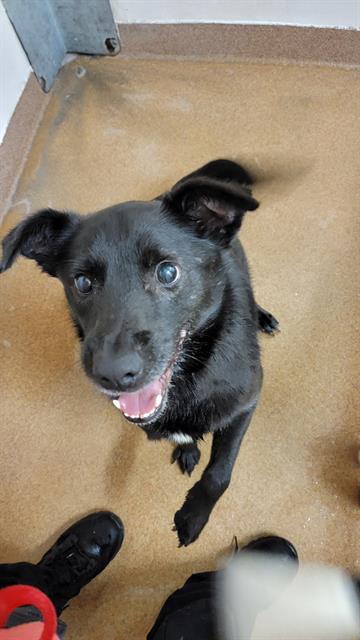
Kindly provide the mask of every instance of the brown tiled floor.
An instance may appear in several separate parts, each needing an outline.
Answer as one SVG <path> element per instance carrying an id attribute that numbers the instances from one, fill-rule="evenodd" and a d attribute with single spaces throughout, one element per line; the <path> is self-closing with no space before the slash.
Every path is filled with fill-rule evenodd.
<path id="1" fill-rule="evenodd" d="M 255 191 L 263 206 L 248 217 L 241 235 L 250 261 L 258 301 L 281 318 L 282 333 L 274 339 L 262 339 L 265 380 L 262 400 L 242 448 L 231 486 L 217 507 L 200 540 L 188 549 L 178 549 L 171 527 L 173 515 L 201 470 L 190 480 L 169 464 L 171 449 L 169 443 L 149 444 L 140 430 L 120 420 L 117 410 L 94 390 L 81 372 L 75 337 L 69 321 L 60 283 L 41 274 L 32 262 L 20 259 L 14 268 L 0 277 L 0 331 L 2 404 L 0 466 L 1 482 L 0 561 L 35 560 L 66 524 L 92 509 L 111 508 L 122 516 L 128 530 L 122 552 L 110 568 L 90 586 L 63 616 L 70 624 L 70 640 L 119 640 L 144 638 L 164 598 L 194 570 L 214 567 L 236 533 L 240 540 L 266 530 L 286 535 L 295 542 L 302 558 L 337 563 L 359 571 L 359 473 L 356 463 L 359 434 L 356 391 L 358 330 L 359 242 L 359 74 L 354 71 L 321 68 L 180 61 L 105 59 L 84 59 L 63 68 L 37 135 L 4 228 L 28 212 L 47 205 L 86 212 L 126 199 L 148 199 L 203 162 L 221 156 L 243 160 L 261 179 Z M 209 440 L 203 447 L 202 468 L 209 454 Z"/>

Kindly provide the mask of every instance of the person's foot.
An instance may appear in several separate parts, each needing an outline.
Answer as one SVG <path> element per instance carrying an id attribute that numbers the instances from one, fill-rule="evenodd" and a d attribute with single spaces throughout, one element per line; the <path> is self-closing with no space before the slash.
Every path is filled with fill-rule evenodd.
<path id="1" fill-rule="evenodd" d="M 253 539 L 253 540 L 241 548 L 241 552 L 247 551 L 256 552 L 273 555 L 279 560 L 286 562 L 290 561 L 295 564 L 297 569 L 299 562 L 297 552 L 293 544 L 284 538 L 274 535 L 270 535 Z"/>
<path id="2" fill-rule="evenodd" d="M 256 538 L 252 540 L 243 547 L 239 549 L 235 538 L 236 548 L 236 553 L 240 561 L 243 557 L 247 570 L 252 567 L 258 583 L 256 595 L 256 606 L 254 614 L 261 610 L 267 608 L 272 602 L 278 590 L 279 594 L 294 578 L 298 570 L 299 563 L 297 551 L 291 542 L 281 537 L 270 535 Z M 248 564 L 247 558 L 253 556 L 252 564 Z M 272 574 L 274 577 L 274 584 L 270 589 L 268 585 L 272 583 Z"/>
<path id="3" fill-rule="evenodd" d="M 260 612 L 269 607 L 290 583 L 297 573 L 298 565 L 298 556 L 293 544 L 283 538 L 276 536 L 263 536 L 254 539 L 240 549 L 236 536 L 234 540 L 235 553 L 229 565 L 225 570 L 226 590 L 226 605 L 232 616 L 234 627 L 234 637 L 250 638 L 257 617 Z M 239 597 L 243 605 L 238 607 Z"/>
<path id="4" fill-rule="evenodd" d="M 59 615 L 71 599 L 75 597 L 80 591 L 84 587 L 105 569 L 121 548 L 124 536 L 124 528 L 120 519 L 113 513 L 104 511 L 91 514 L 80 520 L 66 530 L 43 557 L 37 566 L 41 574 L 41 581 L 46 587 L 46 592 L 52 601 Z"/>

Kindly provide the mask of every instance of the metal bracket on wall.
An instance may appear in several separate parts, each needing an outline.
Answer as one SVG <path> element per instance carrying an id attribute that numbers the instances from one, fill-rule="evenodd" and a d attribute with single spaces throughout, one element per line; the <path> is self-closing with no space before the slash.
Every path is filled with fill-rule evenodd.
<path id="1" fill-rule="evenodd" d="M 62 64 L 66 53 L 78 53 L 92 55 L 116 55 L 120 50 L 120 41 L 109 0 L 2 0 L 9 18 L 13 25 L 31 64 L 35 74 L 45 92 L 49 91 Z"/>

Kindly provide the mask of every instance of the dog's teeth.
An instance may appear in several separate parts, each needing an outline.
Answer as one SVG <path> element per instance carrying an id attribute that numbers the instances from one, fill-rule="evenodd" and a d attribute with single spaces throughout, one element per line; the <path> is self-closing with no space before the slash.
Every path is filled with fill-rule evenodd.
<path id="1" fill-rule="evenodd" d="M 131 419 L 139 419 L 140 417 L 140 415 L 131 415 L 124 412 L 124 416 Z"/>
<path id="2" fill-rule="evenodd" d="M 155 400 L 155 406 L 157 409 L 160 405 L 162 401 L 162 395 L 160 394 L 158 394 Z"/>
<path id="3" fill-rule="evenodd" d="M 150 417 L 154 412 L 155 411 L 150 411 L 152 412 L 145 413 L 140 415 L 141 419 L 142 419 Z"/>
<path id="4" fill-rule="evenodd" d="M 120 409 L 120 404 L 119 400 L 115 399 L 112 400 L 114 401 L 112 401 L 114 405 L 117 409 Z"/>
<path id="5" fill-rule="evenodd" d="M 180 333 L 180 336 L 181 338 L 185 338 L 186 334 L 187 333 L 185 329 L 182 329 Z"/>

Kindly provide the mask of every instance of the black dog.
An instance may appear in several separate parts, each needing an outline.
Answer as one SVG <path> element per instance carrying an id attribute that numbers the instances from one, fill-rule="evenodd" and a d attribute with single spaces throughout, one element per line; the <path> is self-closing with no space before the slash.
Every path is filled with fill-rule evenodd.
<path id="1" fill-rule="evenodd" d="M 167 193 L 150 202 L 131 202 L 117 205 L 89 216 L 44 210 L 26 219 L 4 238 L 1 271 L 8 269 L 19 254 L 37 261 L 44 271 L 62 281 L 73 319 L 82 343 L 82 362 L 87 374 L 129 420 L 139 425 L 151 439 L 166 438 L 177 443 L 172 457 L 189 476 L 201 457 L 197 443 L 207 433 L 213 433 L 211 458 L 201 478 L 190 490 L 182 507 L 175 515 L 175 528 L 181 545 L 187 545 L 196 540 L 207 521 L 215 504 L 228 486 L 239 448 L 258 401 L 262 379 L 257 329 L 273 334 L 279 323 L 255 303 L 245 255 L 236 237 L 246 211 L 257 209 L 258 203 L 251 195 L 251 178 L 245 170 L 231 161 L 217 159 L 182 179 Z"/>

